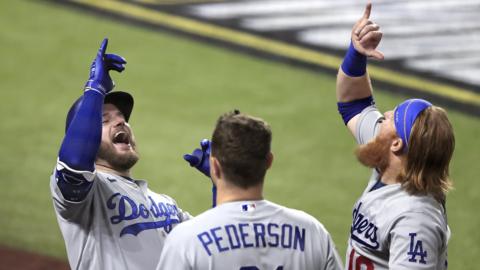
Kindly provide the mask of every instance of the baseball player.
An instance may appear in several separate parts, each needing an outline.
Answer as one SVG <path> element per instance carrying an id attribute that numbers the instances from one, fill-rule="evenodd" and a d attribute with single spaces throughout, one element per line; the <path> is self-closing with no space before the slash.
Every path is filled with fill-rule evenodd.
<path id="1" fill-rule="evenodd" d="M 211 149 L 209 141 L 202 141 L 202 149 L 196 149 L 192 155 L 186 155 L 186 159 L 206 175 L 210 175 L 217 189 L 217 206 L 184 223 L 177 226 L 167 238 L 157 269 L 203 269 L 266 270 L 299 269 L 342 269 L 341 262 L 329 234 L 320 222 L 304 212 L 287 208 L 264 199 L 263 194 L 263 184 L 265 175 L 273 160 L 273 156 L 270 151 L 271 139 L 271 131 L 269 125 L 263 120 L 234 111 L 219 118 L 212 136 Z"/>
<path id="2" fill-rule="evenodd" d="M 133 97 L 125 92 L 111 92 L 114 86 L 109 74 L 109 70 L 124 71 L 126 60 L 118 55 L 105 53 L 108 40 L 104 39 L 97 55 L 91 66 L 89 79 L 86 84 L 83 95 L 73 104 L 67 116 L 65 137 L 61 146 L 56 166 L 52 176 L 50 185 L 56 216 L 65 241 L 69 262 L 72 269 L 154 269 L 159 261 L 158 253 L 162 250 L 166 236 L 175 225 L 189 218 L 188 213 L 183 212 L 172 198 L 152 192 L 148 187 L 146 181 L 132 178 L 130 171 L 139 158 L 133 133 L 128 123 L 133 106 Z"/>
<path id="3" fill-rule="evenodd" d="M 365 190 L 354 206 L 346 259 L 347 270 L 412 269 L 447 269 L 447 244 L 451 234 L 447 223 L 445 204 L 446 194 L 452 185 L 449 179 L 449 165 L 454 149 L 454 134 L 450 123 L 444 110 L 423 99 L 410 99 L 401 103 L 392 111 L 387 111 L 382 115 L 377 109 L 373 100 L 370 79 L 366 70 L 367 56 L 380 60 L 384 58 L 383 54 L 376 49 L 382 37 L 379 26 L 370 20 L 371 4 L 367 4 L 363 17 L 354 25 L 351 36 L 351 45 L 339 70 L 337 80 L 337 90 L 338 108 L 347 127 L 360 145 L 356 151 L 357 158 L 363 164 L 374 170 Z"/>

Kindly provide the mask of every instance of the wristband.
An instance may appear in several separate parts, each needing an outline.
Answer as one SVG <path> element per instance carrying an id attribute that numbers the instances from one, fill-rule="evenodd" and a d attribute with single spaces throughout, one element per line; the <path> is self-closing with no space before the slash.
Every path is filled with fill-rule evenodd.
<path id="1" fill-rule="evenodd" d="M 363 76 L 366 72 L 367 61 L 367 57 L 364 55 L 358 52 L 354 47 L 352 42 L 351 42 L 348 50 L 344 58 L 343 62 L 341 66 L 342 71 L 347 75 L 351 77 L 358 77 Z"/>

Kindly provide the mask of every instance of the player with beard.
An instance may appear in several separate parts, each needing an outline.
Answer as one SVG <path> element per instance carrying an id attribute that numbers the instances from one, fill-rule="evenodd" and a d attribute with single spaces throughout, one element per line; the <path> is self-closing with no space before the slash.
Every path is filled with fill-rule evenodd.
<path id="1" fill-rule="evenodd" d="M 353 134 L 360 145 L 356 151 L 356 155 L 361 163 L 374 169 L 366 188 L 354 207 L 346 260 L 346 268 L 350 270 L 407 269 L 447 269 L 447 248 L 450 232 L 447 222 L 445 205 L 446 195 L 451 186 L 449 175 L 449 165 L 454 149 L 455 140 L 452 127 L 444 110 L 423 99 L 410 99 L 401 103 L 392 111 L 385 112 L 383 116 L 375 107 L 369 75 L 366 71 L 367 56 L 381 61 L 385 56 L 376 49 L 382 37 L 379 26 L 370 20 L 371 4 L 367 4 L 363 17 L 354 25 L 351 36 L 351 45 L 339 70 L 337 80 L 337 92 L 338 108 L 347 127 Z"/>
<path id="2" fill-rule="evenodd" d="M 57 219 L 65 241 L 69 261 L 71 269 L 154 269 L 159 260 L 158 253 L 162 250 L 166 236 L 176 224 L 189 218 L 188 213 L 182 211 L 170 197 L 152 192 L 148 187 L 146 181 L 133 179 L 130 171 L 139 159 L 134 135 L 128 122 L 133 108 L 133 97 L 125 92 L 111 92 L 114 86 L 109 74 L 109 70 L 124 71 L 126 60 L 117 55 L 105 53 L 108 42 L 105 38 L 90 69 L 90 77 L 86 84 L 84 93 L 72 106 L 67 116 L 65 136 L 60 149 L 56 167 L 52 176 L 50 185 Z"/>

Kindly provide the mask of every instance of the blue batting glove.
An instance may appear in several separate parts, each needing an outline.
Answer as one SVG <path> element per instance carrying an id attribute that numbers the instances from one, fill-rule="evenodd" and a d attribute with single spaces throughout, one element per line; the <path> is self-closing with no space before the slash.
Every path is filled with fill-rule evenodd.
<path id="1" fill-rule="evenodd" d="M 200 142 L 201 148 L 196 149 L 190 154 L 184 154 L 184 158 L 191 166 L 196 168 L 206 176 L 210 177 L 210 167 L 209 160 L 211 148 L 211 143 L 208 139 L 204 139 Z M 215 185 L 212 185 L 212 207 L 216 207 L 216 201 L 217 189 Z"/>
<path id="2" fill-rule="evenodd" d="M 126 60 L 122 57 L 118 55 L 114 54 L 105 54 L 108 43 L 108 39 L 106 37 L 102 43 L 100 47 L 96 57 L 91 65 L 89 79 L 85 86 L 85 91 L 92 90 L 99 92 L 104 95 L 111 91 L 115 87 L 114 83 L 109 74 L 109 70 L 114 70 L 118 72 L 122 72 L 125 68 Z"/>
<path id="3" fill-rule="evenodd" d="M 208 139 L 204 139 L 200 142 L 201 148 L 201 149 L 198 148 L 193 151 L 192 154 L 185 154 L 183 157 L 190 165 L 191 166 L 196 168 L 205 175 L 209 177 L 210 177 L 210 166 L 209 162 L 210 152 L 210 142 Z"/>

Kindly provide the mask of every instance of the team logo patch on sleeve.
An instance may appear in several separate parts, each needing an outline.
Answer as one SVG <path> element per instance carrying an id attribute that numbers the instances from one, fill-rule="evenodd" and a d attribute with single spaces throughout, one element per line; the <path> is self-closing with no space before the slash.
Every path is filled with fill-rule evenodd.
<path id="1" fill-rule="evenodd" d="M 423 249 L 423 243 L 421 240 L 417 240 L 414 238 L 418 235 L 415 233 L 411 233 L 409 234 L 410 238 L 410 248 L 407 254 L 408 254 L 409 258 L 409 262 L 417 262 L 422 264 L 426 264 L 425 258 L 427 257 L 427 251 Z M 418 255 L 419 259 L 416 259 Z"/>

